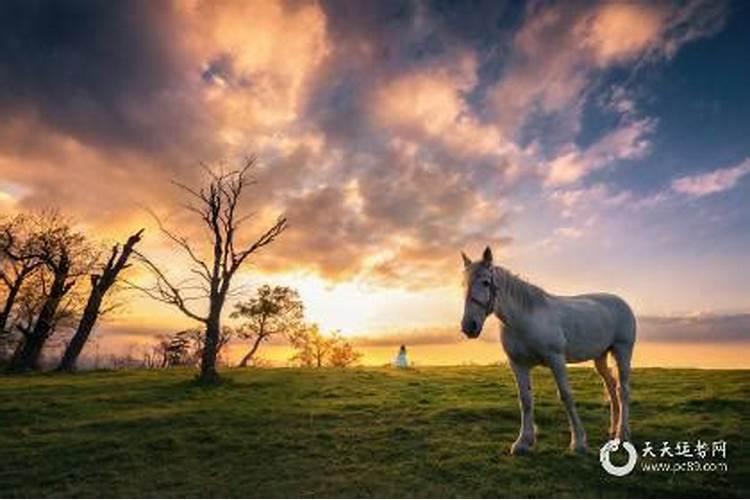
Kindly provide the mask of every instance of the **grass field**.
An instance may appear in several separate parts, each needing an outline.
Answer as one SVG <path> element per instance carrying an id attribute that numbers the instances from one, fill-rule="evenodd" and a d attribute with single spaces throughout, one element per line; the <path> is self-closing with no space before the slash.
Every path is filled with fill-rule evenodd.
<path id="1" fill-rule="evenodd" d="M 393 497 L 581 496 L 610 497 L 644 496 L 733 497 L 750 495 L 750 455 L 744 439 L 748 428 L 749 371 L 720 371 L 637 369 L 633 377 L 632 431 L 639 451 L 642 441 L 727 440 L 727 472 L 634 472 L 623 478 L 609 476 L 599 467 L 598 448 L 604 442 L 608 416 L 599 379 L 591 369 L 572 369 L 571 380 L 592 450 L 584 458 L 565 453 L 569 438 L 565 414 L 557 399 L 552 380 L 545 370 L 535 370 L 534 376 L 539 443 L 533 456 L 511 457 L 507 450 L 517 433 L 518 413 L 512 376 L 506 367 L 458 367 L 454 368 L 317 370 L 311 369 L 227 370 L 225 384 L 210 388 L 194 386 L 190 370 L 101 372 L 65 376 L 39 375 L 0 378 L 0 497 L 100 496 L 197 497 L 370 496 Z"/>

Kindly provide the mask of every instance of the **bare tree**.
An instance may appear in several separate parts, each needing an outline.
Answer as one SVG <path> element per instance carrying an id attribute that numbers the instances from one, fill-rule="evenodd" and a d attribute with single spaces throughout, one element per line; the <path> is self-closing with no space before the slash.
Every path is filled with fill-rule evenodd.
<path id="1" fill-rule="evenodd" d="M 42 294 L 41 307 L 35 319 L 29 317 L 27 323 L 16 325 L 23 335 L 23 340 L 18 346 L 10 363 L 9 370 L 15 373 L 39 368 L 39 361 L 44 345 L 53 332 L 59 317 L 58 310 L 63 299 L 74 286 L 77 277 L 88 273 L 92 262 L 91 253 L 85 238 L 82 234 L 73 230 L 68 223 L 56 213 L 51 213 L 39 220 L 38 236 L 39 240 L 40 258 L 52 279 L 47 289 L 47 279 L 42 275 Z"/>
<path id="2" fill-rule="evenodd" d="M 188 317 L 202 324 L 205 330 L 205 339 L 200 368 L 200 380 L 206 382 L 218 379 L 216 368 L 217 355 L 221 334 L 221 314 L 235 274 L 252 254 L 274 241 L 287 228 L 287 220 L 282 216 L 256 239 L 249 243 L 241 244 L 238 232 L 241 226 L 250 216 L 240 214 L 238 206 L 245 188 L 254 183 L 249 174 L 255 163 L 255 158 L 248 158 L 240 169 L 227 173 L 218 173 L 206 168 L 209 178 L 203 187 L 195 189 L 178 182 L 174 183 L 190 197 L 191 201 L 186 207 L 188 211 L 196 216 L 204 228 L 208 229 L 210 250 L 203 252 L 186 238 L 166 228 L 159 222 L 160 229 L 165 236 L 184 251 L 194 265 L 189 271 L 195 280 L 177 282 L 167 276 L 162 267 L 138 251 L 133 254 L 141 261 L 154 277 L 152 286 L 130 285 L 152 298 L 175 307 Z M 203 313 L 198 313 L 190 303 L 200 299 L 208 301 L 208 310 Z"/>
<path id="3" fill-rule="evenodd" d="M 11 332 L 8 324 L 21 288 L 27 280 L 42 264 L 40 257 L 37 239 L 33 231 L 33 224 L 31 218 L 23 213 L 4 221 L 0 226 L 0 283 L 5 289 L 4 301 L 0 316 L 0 359 L 5 359 L 7 346 Z"/>
<path id="4" fill-rule="evenodd" d="M 251 347 L 239 364 L 240 367 L 245 367 L 257 352 L 261 344 L 275 335 L 284 334 L 291 335 L 302 326 L 304 318 L 304 307 L 297 291 L 289 287 L 263 285 L 257 289 L 256 294 L 245 302 L 236 304 L 231 316 L 233 318 L 240 318 L 245 321 L 236 329 L 237 336 L 249 342 Z"/>
<path id="5" fill-rule="evenodd" d="M 128 238 L 121 251 L 118 245 L 114 245 L 109 258 L 100 273 L 91 275 L 91 290 L 82 316 L 75 333 L 65 350 L 58 370 L 65 371 L 70 371 L 74 370 L 78 358 L 85 345 L 96 322 L 100 315 L 102 303 L 106 294 L 115 282 L 119 273 L 128 266 L 127 262 L 136 244 L 141 240 L 144 229 L 143 228 Z"/>

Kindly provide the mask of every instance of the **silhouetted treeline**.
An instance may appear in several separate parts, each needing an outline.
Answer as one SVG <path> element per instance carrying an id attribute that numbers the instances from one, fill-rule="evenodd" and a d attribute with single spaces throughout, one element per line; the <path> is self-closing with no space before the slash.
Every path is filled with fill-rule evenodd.
<path id="1" fill-rule="evenodd" d="M 42 353 L 49 340 L 60 330 L 73 330 L 74 334 L 63 354 L 59 370 L 73 370 L 98 318 L 107 308 L 102 308 L 108 293 L 125 267 L 133 247 L 141 238 L 142 230 L 130 237 L 121 251 L 117 244 L 112 249 L 109 259 L 103 263 L 97 245 L 57 211 L 49 210 L 29 214 L 23 213 L 0 219 L 0 293 L 3 303 L 0 319 L 0 360 L 9 372 L 21 372 L 39 369 Z"/>

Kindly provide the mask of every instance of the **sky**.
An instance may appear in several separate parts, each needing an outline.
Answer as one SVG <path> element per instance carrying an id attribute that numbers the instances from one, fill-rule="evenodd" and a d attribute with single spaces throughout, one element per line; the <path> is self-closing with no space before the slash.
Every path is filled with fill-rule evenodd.
<path id="1" fill-rule="evenodd" d="M 178 252 L 159 236 L 148 209 L 200 241 L 200 232 L 180 207 L 185 200 L 171 179 L 194 185 L 201 181 L 201 162 L 228 169 L 248 155 L 257 155 L 256 181 L 243 206 L 255 214 L 247 238 L 281 213 L 289 218 L 289 230 L 247 267 L 237 281 L 246 292 L 263 282 L 293 285 L 301 291 L 311 321 L 388 350 L 392 344 L 441 345 L 464 342 L 458 329 L 462 307 L 460 250 L 476 257 L 490 244 L 499 263 L 555 294 L 613 291 L 627 299 L 639 316 L 643 341 L 667 345 L 721 346 L 746 353 L 750 330 L 750 93 L 746 92 L 750 75 L 750 5 L 740 1 L 623 2 L 275 1 L 4 1 L 0 5 L 0 211 L 8 213 L 58 205 L 100 240 L 119 241 L 139 227 L 147 227 L 143 250 L 179 276 L 183 268 Z M 178 328 L 186 322 L 177 312 L 135 296 L 101 328 L 109 334 L 138 339 Z M 464 348 L 455 363 L 485 360 Z M 473 351 L 500 348 L 481 341 Z"/>

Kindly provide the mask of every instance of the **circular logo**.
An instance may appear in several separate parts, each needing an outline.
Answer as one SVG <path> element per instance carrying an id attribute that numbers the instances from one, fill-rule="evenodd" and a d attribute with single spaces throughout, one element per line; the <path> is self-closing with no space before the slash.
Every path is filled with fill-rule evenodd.
<path id="1" fill-rule="evenodd" d="M 605 471 L 612 475 L 620 477 L 628 474 L 634 469 L 637 459 L 638 454 L 635 448 L 630 442 L 626 441 L 622 442 L 618 439 L 613 439 L 604 444 L 600 450 L 600 461 L 602 466 Z M 610 460 L 610 453 L 618 451 L 621 444 L 623 448 L 628 454 L 628 459 L 627 463 L 621 466 L 614 465 Z"/>

